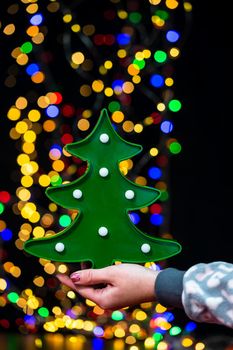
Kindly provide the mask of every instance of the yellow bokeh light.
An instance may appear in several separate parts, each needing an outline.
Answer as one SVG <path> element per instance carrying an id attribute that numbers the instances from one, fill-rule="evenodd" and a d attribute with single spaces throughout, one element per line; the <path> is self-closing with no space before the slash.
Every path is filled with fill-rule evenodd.
<path id="1" fill-rule="evenodd" d="M 174 80 L 173 79 L 169 77 L 170 78 L 166 78 L 165 81 L 165 85 L 169 87 L 173 85 L 174 84 Z"/>
<path id="2" fill-rule="evenodd" d="M 134 123 L 131 121 L 126 121 L 122 124 L 124 125 L 122 126 L 124 131 L 128 132 L 132 132 L 134 129 Z"/>
<path id="3" fill-rule="evenodd" d="M 35 141 L 36 139 L 36 133 L 34 131 L 30 130 L 29 130 L 26 132 L 25 133 L 23 137 L 25 141 L 31 143 Z"/>
<path id="4" fill-rule="evenodd" d="M 138 176 L 137 178 L 136 176 L 135 183 L 136 183 L 143 186 L 146 186 L 147 182 L 147 179 L 146 178 L 142 176 Z"/>
<path id="5" fill-rule="evenodd" d="M 2 278 L 0 278 L 0 290 L 1 292 L 5 290 L 7 287 L 7 285 L 6 281 Z"/>
<path id="6" fill-rule="evenodd" d="M 44 174 L 40 176 L 39 179 L 39 183 L 42 187 L 46 187 L 50 185 L 51 180 L 49 176 L 45 174 Z"/>
<path id="7" fill-rule="evenodd" d="M 106 69 L 110 69 L 114 66 L 113 65 L 112 61 L 108 60 L 106 61 L 105 61 L 104 66 Z"/>
<path id="8" fill-rule="evenodd" d="M 6 25 L 3 31 L 4 34 L 8 35 L 12 35 L 15 31 L 15 26 L 12 22 L 11 24 Z"/>
<path id="9" fill-rule="evenodd" d="M 28 115 L 28 119 L 33 122 L 36 122 L 40 119 L 41 115 L 40 111 L 36 110 L 37 109 L 33 109 L 29 111 Z"/>
<path id="10" fill-rule="evenodd" d="M 26 108 L 28 104 L 28 102 L 26 98 L 24 97 L 20 97 L 22 96 L 18 97 L 15 104 L 17 108 L 21 110 Z"/>
<path id="11" fill-rule="evenodd" d="M 36 4 L 31 4 L 27 6 L 26 10 L 28 13 L 33 14 L 38 11 L 38 5 Z"/>
<path id="12" fill-rule="evenodd" d="M 184 337 L 181 342 L 182 346 L 185 347 L 189 347 L 193 345 L 193 339 L 190 337 Z"/>
<path id="13" fill-rule="evenodd" d="M 64 169 L 65 165 L 63 161 L 58 159 L 58 160 L 53 161 L 52 166 L 55 171 L 60 172 Z"/>
<path id="14" fill-rule="evenodd" d="M 50 103 L 50 100 L 48 96 L 40 96 L 37 101 L 38 106 L 41 108 L 47 108 Z"/>
<path id="15" fill-rule="evenodd" d="M 162 341 L 158 344 L 157 349 L 158 350 L 168 350 L 168 344 L 164 341 Z"/>
<path id="16" fill-rule="evenodd" d="M 13 120 L 11 121 L 15 121 L 19 119 L 21 115 L 21 111 L 19 109 L 15 107 L 11 107 L 8 111 L 7 115 L 8 119 Z"/>
<path id="17" fill-rule="evenodd" d="M 16 62 L 20 65 L 26 65 L 28 62 L 29 58 L 27 54 L 23 53 L 21 53 L 21 54 L 17 56 Z"/>
<path id="18" fill-rule="evenodd" d="M 44 228 L 40 226 L 36 226 L 33 230 L 32 233 L 34 237 L 39 238 L 44 237 L 45 233 L 45 232 Z"/>
<path id="19" fill-rule="evenodd" d="M 167 7 L 172 10 L 178 7 L 179 3 L 178 1 L 174 0 L 166 0 L 166 2 L 165 2 Z"/>
<path id="20" fill-rule="evenodd" d="M 27 187 L 31 187 L 33 183 L 33 178 L 30 176 L 26 175 L 21 178 L 21 182 L 22 186 Z"/>
<path id="21" fill-rule="evenodd" d="M 138 74 L 140 72 L 139 68 L 135 65 L 134 64 L 130 64 L 128 67 L 128 69 L 127 69 L 129 74 L 133 76 Z"/>
<path id="22" fill-rule="evenodd" d="M 82 130 L 80 131 L 84 131 L 88 130 L 89 126 L 90 128 L 90 123 L 87 119 L 83 118 L 79 120 L 77 124 L 78 129 Z"/>
<path id="23" fill-rule="evenodd" d="M 148 49 L 144 49 L 143 52 L 144 58 L 146 58 L 147 59 L 151 57 L 151 51 Z"/>
<path id="24" fill-rule="evenodd" d="M 6 227 L 6 222 L 2 220 L 0 220 L 0 232 L 3 231 Z"/>
<path id="25" fill-rule="evenodd" d="M 155 340 L 151 337 L 149 337 L 145 339 L 144 344 L 146 349 L 154 349 L 155 345 Z"/>
<path id="26" fill-rule="evenodd" d="M 17 163 L 21 166 L 24 164 L 29 162 L 30 160 L 29 156 L 25 154 L 20 154 L 17 158 Z"/>
<path id="27" fill-rule="evenodd" d="M 31 79 L 33 82 L 38 84 L 43 82 L 45 78 L 45 76 L 43 72 L 36 72 L 35 74 L 31 76 Z"/>
<path id="28" fill-rule="evenodd" d="M 176 47 L 174 47 L 170 49 L 169 52 L 170 57 L 175 58 L 177 58 L 180 54 L 180 50 Z"/>
<path id="29" fill-rule="evenodd" d="M 205 349 L 205 344 L 201 342 L 199 342 L 195 344 L 195 350 L 201 350 Z"/>
<path id="30" fill-rule="evenodd" d="M 161 28 L 162 27 L 165 25 L 165 21 L 161 18 L 159 16 L 153 15 L 151 18 L 153 24 L 156 26 Z"/>
<path id="31" fill-rule="evenodd" d="M 66 14 L 63 16 L 63 20 L 66 24 L 67 23 L 71 22 L 72 18 L 72 15 L 70 14 Z"/>
<path id="32" fill-rule="evenodd" d="M 139 84 L 141 81 L 141 77 L 138 75 L 134 75 L 132 78 L 133 83 L 135 84 Z"/>
<path id="33" fill-rule="evenodd" d="M 76 52 L 72 54 L 71 59 L 74 64 L 78 64 L 78 65 L 82 63 L 83 62 L 85 58 L 82 52 Z"/>
<path id="34" fill-rule="evenodd" d="M 62 273 L 66 273 L 68 269 L 66 265 L 64 264 L 60 264 L 58 267 L 58 272 Z"/>
<path id="35" fill-rule="evenodd" d="M 10 272 L 12 275 L 13 276 L 17 278 L 21 275 L 21 269 L 17 266 L 13 266 L 12 268 L 11 266 Z"/>
<path id="36" fill-rule="evenodd" d="M 138 133 L 142 132 L 143 130 L 143 125 L 141 124 L 135 124 L 134 129 L 135 132 Z"/>
<path id="37" fill-rule="evenodd" d="M 32 309 L 33 309 L 33 310 L 38 308 L 39 306 L 39 302 L 35 296 L 33 295 L 29 297 L 27 301 L 27 305 Z"/>
<path id="38" fill-rule="evenodd" d="M 56 268 L 54 264 L 52 263 L 47 263 L 44 267 L 45 272 L 49 274 L 53 274 L 55 272 Z"/>
<path id="39" fill-rule="evenodd" d="M 151 148 L 149 152 L 152 157 L 159 155 L 158 154 L 158 149 L 154 147 L 152 148 Z"/>
<path id="40" fill-rule="evenodd" d="M 107 87 L 104 91 L 104 92 L 107 97 L 111 97 L 113 94 L 113 89 L 109 87 Z"/>
<path id="41" fill-rule="evenodd" d="M 11 128 L 9 135 L 11 139 L 16 140 L 20 138 L 21 137 L 21 133 L 20 135 L 18 132 L 16 132 L 15 128 Z"/>
<path id="42" fill-rule="evenodd" d="M 26 122 L 24 121 L 20 121 L 16 124 L 15 128 L 18 133 L 23 134 L 28 130 L 28 126 Z"/>
<path id="43" fill-rule="evenodd" d="M 35 145 L 32 143 L 24 142 L 22 146 L 22 150 L 26 153 L 29 154 L 33 153 L 35 149 Z"/>
<path id="44" fill-rule="evenodd" d="M 123 112 L 119 111 L 114 111 L 112 114 L 112 120 L 117 123 L 121 123 L 124 119 L 124 115 Z"/>
<path id="45" fill-rule="evenodd" d="M 132 93 L 134 89 L 134 84 L 131 82 L 127 81 L 126 83 L 125 81 L 122 88 L 125 93 L 128 94 Z"/>
<path id="46" fill-rule="evenodd" d="M 117 54 L 119 58 L 125 58 L 127 54 L 126 50 L 125 49 L 122 49 L 118 50 Z"/>
<path id="47" fill-rule="evenodd" d="M 81 86 L 80 89 L 80 94 L 85 97 L 87 97 L 91 95 L 92 91 L 89 85 L 85 84 Z"/>
<path id="48" fill-rule="evenodd" d="M 55 121 L 51 120 L 46 120 L 43 124 L 43 129 L 47 132 L 51 132 L 55 130 L 56 126 L 56 125 Z"/>
<path id="49" fill-rule="evenodd" d="M 149 2 L 153 5 L 157 5 L 162 1 L 160 0 L 149 0 Z"/>
<path id="50" fill-rule="evenodd" d="M 127 12 L 123 10 L 119 10 L 117 13 L 119 18 L 122 19 L 126 19 L 128 17 L 128 13 Z"/>
<path id="51" fill-rule="evenodd" d="M 89 109 L 87 109 L 82 112 L 82 116 L 85 118 L 90 118 L 92 115 L 92 111 Z"/>
<path id="52" fill-rule="evenodd" d="M 36 36 L 39 32 L 39 27 L 35 25 L 33 26 L 28 27 L 27 31 L 26 31 L 28 35 L 32 37 Z"/>
<path id="53" fill-rule="evenodd" d="M 108 71 L 107 70 L 102 64 L 99 68 L 99 71 L 101 75 L 106 75 Z"/>
<path id="54" fill-rule="evenodd" d="M 185 0 L 183 5 L 186 12 L 191 12 L 192 10 L 192 4 L 190 2 L 186 1 Z"/>
<path id="55" fill-rule="evenodd" d="M 80 25 L 76 24 L 75 24 L 71 26 L 71 30 L 76 33 L 80 31 L 81 29 Z"/>
<path id="56" fill-rule="evenodd" d="M 57 211 L 57 205 L 54 203 L 50 203 L 49 205 L 49 209 L 52 213 L 53 212 Z"/>
<path id="57" fill-rule="evenodd" d="M 101 92 L 104 88 L 104 84 L 102 80 L 94 80 L 92 83 L 92 87 L 93 91 L 97 92 Z"/>
<path id="58" fill-rule="evenodd" d="M 114 335 L 118 338 L 123 338 L 125 335 L 125 330 L 121 328 L 116 328 L 115 332 L 114 330 Z"/>
<path id="59" fill-rule="evenodd" d="M 16 193 L 20 200 L 25 201 L 29 200 L 31 196 L 31 194 L 29 190 L 25 188 L 21 187 L 17 189 Z"/>
<path id="60" fill-rule="evenodd" d="M 161 102 L 157 104 L 157 107 L 158 111 L 163 112 L 166 108 L 165 104 Z"/>
<path id="61" fill-rule="evenodd" d="M 88 25 L 84 25 L 83 30 L 84 35 L 89 36 L 93 35 L 95 32 L 95 26 L 91 24 L 86 24 Z"/>

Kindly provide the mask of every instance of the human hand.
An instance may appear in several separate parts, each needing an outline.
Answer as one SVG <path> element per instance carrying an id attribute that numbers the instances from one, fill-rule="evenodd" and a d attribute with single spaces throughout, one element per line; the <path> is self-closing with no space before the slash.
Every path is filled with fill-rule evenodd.
<path id="1" fill-rule="evenodd" d="M 115 310 L 121 308 L 138 304 L 145 302 L 155 301 L 156 298 L 155 293 L 155 281 L 159 272 L 160 271 L 155 271 L 137 264 L 133 264 L 121 263 L 123 264 L 109 266 L 101 269 L 89 269 L 73 272 L 70 277 L 60 274 L 56 276 L 60 281 L 60 282 L 68 286 L 72 289 L 76 291 L 82 296 L 94 302 L 102 308 Z"/>

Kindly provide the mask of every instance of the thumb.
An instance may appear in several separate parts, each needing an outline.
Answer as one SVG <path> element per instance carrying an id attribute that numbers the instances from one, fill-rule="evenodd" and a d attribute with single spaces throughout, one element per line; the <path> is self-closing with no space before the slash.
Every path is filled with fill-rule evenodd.
<path id="1" fill-rule="evenodd" d="M 95 285 L 101 283 L 110 283 L 111 277 L 108 267 L 100 269 L 87 269 L 79 271 L 72 273 L 70 277 L 73 283 L 81 285 Z"/>

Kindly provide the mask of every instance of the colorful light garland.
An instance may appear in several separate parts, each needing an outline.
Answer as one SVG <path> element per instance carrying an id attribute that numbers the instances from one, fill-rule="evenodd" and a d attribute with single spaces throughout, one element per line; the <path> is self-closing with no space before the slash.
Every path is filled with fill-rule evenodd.
<path id="1" fill-rule="evenodd" d="M 122 349 L 126 346 L 131 350 L 138 350 L 142 342 L 146 349 L 170 350 L 174 337 L 180 348 L 204 349 L 205 345 L 196 341 L 190 334 L 196 327 L 195 323 L 188 321 L 183 330 L 179 325 L 173 325 L 174 315 L 160 304 L 146 303 L 134 308 L 107 312 L 88 300 L 83 300 L 66 286 L 60 285 L 54 276 L 57 272 L 66 274 L 70 272 L 71 266 L 40 259 L 32 269 L 27 267 L 32 260 L 22 252 L 23 244 L 30 236 L 39 237 L 48 236 L 69 225 L 76 215 L 76 211 L 66 211 L 47 201 L 44 194 L 44 188 L 72 180 L 72 176 L 82 175 L 87 164 L 65 152 L 63 146 L 85 136 L 95 124 L 102 106 L 108 108 L 114 126 L 124 137 L 147 145 L 142 158 L 120 162 L 121 172 L 142 185 L 150 185 L 160 189 L 162 194 L 159 202 L 129 215 L 135 224 L 148 226 L 147 232 L 169 238 L 169 184 L 168 165 L 170 156 L 181 153 L 181 146 L 178 140 L 171 136 L 174 129 L 173 117 L 182 107 L 181 101 L 176 98 L 173 88 L 175 84 L 174 71 L 175 60 L 179 58 L 183 40 L 192 9 L 191 2 L 174 0 L 126 1 L 115 0 L 89 3 L 83 2 L 22 0 L 7 6 L 5 15 L 0 21 L 1 35 L 7 42 L 8 65 L 5 87 L 12 92 L 12 100 L 7 112 L 7 119 L 11 126 L 9 136 L 15 143 L 17 168 L 13 175 L 16 192 L 11 193 L 3 188 L 0 192 L 0 236 L 3 243 L 1 250 L 2 268 L 0 280 L 0 307 L 7 310 L 13 305 L 17 315 L 13 321 L 6 317 L 0 317 L 0 326 L 4 329 L 17 328 L 22 334 L 35 333 L 42 327 L 48 333 L 44 341 L 63 342 L 61 334 L 49 334 L 66 331 L 75 333 L 67 341 L 80 347 L 86 342 L 86 336 L 92 335 L 95 349 L 103 349 L 103 339 L 114 340 L 113 349 Z M 156 264 L 149 262 L 145 266 L 154 269 L 164 268 L 166 262 Z M 43 338 L 35 338 L 35 345 L 40 349 Z M 20 287 L 21 279 L 24 285 Z M 18 227 L 17 238 L 15 232 Z"/>

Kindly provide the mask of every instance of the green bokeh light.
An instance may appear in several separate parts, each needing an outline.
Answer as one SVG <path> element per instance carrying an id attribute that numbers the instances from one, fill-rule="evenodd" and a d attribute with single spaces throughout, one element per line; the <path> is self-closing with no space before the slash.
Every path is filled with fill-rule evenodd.
<path id="1" fill-rule="evenodd" d="M 182 106 L 180 101 L 176 99 L 174 99 L 170 101 L 169 100 L 168 107 L 172 112 L 178 112 L 181 108 Z"/>
<path id="2" fill-rule="evenodd" d="M 169 333 L 172 337 L 173 336 L 180 334 L 182 330 L 181 329 L 180 327 L 176 326 L 172 327 L 169 331 Z"/>
<path id="3" fill-rule="evenodd" d="M 19 295 L 15 292 L 10 292 L 7 296 L 8 300 L 13 303 L 17 303 L 17 302 L 19 299 Z"/>
<path id="4" fill-rule="evenodd" d="M 154 57 L 155 61 L 159 62 L 157 63 L 162 63 L 166 61 L 167 57 L 167 56 L 166 52 L 165 52 L 161 50 L 157 50 L 154 54 Z"/>
<path id="5" fill-rule="evenodd" d="M 63 214 L 65 215 L 61 215 L 61 217 L 59 219 L 59 223 L 62 227 L 66 227 L 70 225 L 72 221 L 69 215 Z"/>
<path id="6" fill-rule="evenodd" d="M 114 112 L 120 110 L 120 103 L 116 101 L 113 101 L 109 103 L 108 108 L 110 112 Z"/>
<path id="7" fill-rule="evenodd" d="M 24 42 L 26 43 L 22 44 L 20 48 L 21 52 L 27 54 L 31 52 L 33 48 L 32 43 L 30 42 Z"/>
<path id="8" fill-rule="evenodd" d="M 113 320 L 118 321 L 122 320 L 124 317 L 122 313 L 123 312 L 121 312 L 118 310 L 112 312 L 112 316 L 111 316 Z"/>
<path id="9" fill-rule="evenodd" d="M 1 202 L 0 204 L 0 213 L 1 215 L 4 211 L 4 206 Z"/>
<path id="10" fill-rule="evenodd" d="M 45 318 L 49 316 L 49 312 L 47 308 L 43 307 L 42 307 L 38 309 L 38 313 L 40 316 Z"/>
<path id="11" fill-rule="evenodd" d="M 140 60 L 134 59 L 133 64 L 137 66 L 140 70 L 144 68 L 145 66 L 145 60 L 141 59 L 143 60 Z"/>
<path id="12" fill-rule="evenodd" d="M 176 154 L 180 153 L 182 148 L 180 143 L 176 141 L 172 142 L 169 146 L 169 149 L 172 154 Z"/>
<path id="13" fill-rule="evenodd" d="M 132 23 L 136 24 L 141 22 L 142 16 L 139 12 L 133 12 L 129 14 L 129 19 Z"/>

